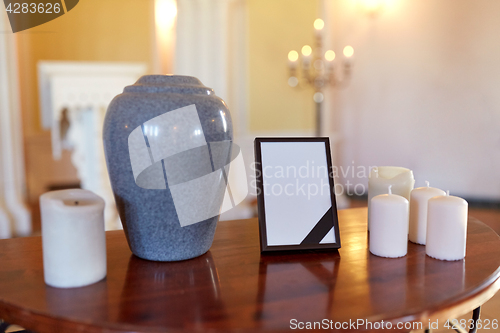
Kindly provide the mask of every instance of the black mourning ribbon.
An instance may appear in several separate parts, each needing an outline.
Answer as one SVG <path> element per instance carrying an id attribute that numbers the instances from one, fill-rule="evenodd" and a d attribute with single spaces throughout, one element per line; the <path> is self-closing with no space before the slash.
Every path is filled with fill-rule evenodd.
<path id="1" fill-rule="evenodd" d="M 304 239 L 301 243 L 301 245 L 312 244 L 319 244 L 329 231 L 334 227 L 334 223 L 332 211 L 332 206 L 328 210 L 314 227 Z"/>

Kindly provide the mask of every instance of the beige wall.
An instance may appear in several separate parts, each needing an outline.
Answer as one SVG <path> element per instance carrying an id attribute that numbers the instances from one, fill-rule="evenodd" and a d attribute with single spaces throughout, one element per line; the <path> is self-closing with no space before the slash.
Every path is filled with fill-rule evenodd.
<path id="1" fill-rule="evenodd" d="M 344 166 L 400 165 L 413 169 L 417 186 L 422 186 L 427 179 L 432 185 L 469 198 L 495 200 L 500 199 L 500 63 L 500 40 L 497 35 L 500 30 L 500 1 L 484 0 L 418 0 L 380 1 L 387 6 L 375 17 L 370 17 L 351 0 L 325 0 L 327 18 L 331 25 L 336 45 L 352 44 L 355 50 L 352 80 L 349 86 L 336 94 L 337 108 L 326 111 L 339 113 L 334 125 L 342 135 L 342 150 L 341 159 Z M 348 176 L 351 183 L 367 183 L 367 179 L 358 179 Z"/>
<path id="2" fill-rule="evenodd" d="M 20 74 L 21 101 L 26 161 L 27 183 L 30 202 L 35 202 L 40 194 L 47 190 L 47 187 L 59 184 L 79 182 L 66 151 L 62 160 L 52 161 L 49 132 L 42 129 L 40 118 L 37 73 L 36 65 L 39 60 L 102 61 L 131 61 L 146 62 L 151 69 L 153 63 L 154 17 L 153 0 L 84 0 L 68 13 L 50 22 L 17 34 Z M 36 216 L 36 206 L 34 214 Z"/>
<path id="3" fill-rule="evenodd" d="M 306 44 L 312 45 L 314 38 L 314 32 L 313 23 L 318 14 L 318 0 L 248 0 L 248 49 L 249 77 L 248 81 L 249 103 L 249 128 L 251 132 L 274 131 L 289 132 L 312 131 L 314 127 L 314 106 L 312 89 L 308 88 L 300 90 L 289 87 L 287 83 L 288 75 L 288 52 L 293 49 L 299 51 L 302 46 Z"/>

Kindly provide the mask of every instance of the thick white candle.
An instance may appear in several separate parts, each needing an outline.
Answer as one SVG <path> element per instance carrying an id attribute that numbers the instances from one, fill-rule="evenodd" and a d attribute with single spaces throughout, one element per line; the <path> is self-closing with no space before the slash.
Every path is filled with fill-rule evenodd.
<path id="1" fill-rule="evenodd" d="M 460 260 L 464 258 L 466 254 L 466 246 L 467 226 L 468 204 L 466 200 L 455 196 L 450 196 L 448 192 L 446 196 L 442 196 L 431 198 L 428 202 L 427 233 L 426 246 L 426 254 L 431 257 L 442 260 Z"/>
<path id="2" fill-rule="evenodd" d="M 383 257 L 395 258 L 407 255 L 408 239 L 408 217 L 409 204 L 407 199 L 398 195 L 392 194 L 391 185 L 388 188 L 388 194 L 379 195 L 372 198 L 372 205 L 369 214 L 371 222 L 371 229 L 369 235 L 369 249 L 372 254 Z"/>
<path id="3" fill-rule="evenodd" d="M 45 193 L 40 198 L 40 203 L 42 219 L 42 235 L 44 274 L 45 281 L 49 286 L 64 288 L 79 287 L 91 284 L 100 280 L 106 276 L 106 247 L 104 221 L 104 208 L 105 204 L 103 199 L 90 191 L 78 189 L 70 189 Z"/>
<path id="4" fill-rule="evenodd" d="M 434 197 L 447 195 L 444 191 L 440 189 L 429 187 L 429 182 L 426 181 L 426 187 L 417 188 L 411 191 L 410 202 L 409 234 L 409 240 L 414 243 L 424 245 L 426 244 L 427 222 L 427 214 L 428 200 Z"/>
<path id="5" fill-rule="evenodd" d="M 400 167 L 381 166 L 383 167 L 378 167 L 371 170 L 368 185 L 368 211 L 370 211 L 372 198 L 381 194 L 387 194 L 388 186 L 392 185 L 392 191 L 394 194 L 402 196 L 409 201 L 411 190 L 413 189 L 415 181 L 413 176 L 413 172 L 409 169 Z M 368 221 L 368 230 L 370 230 L 371 221 L 369 216 Z"/>

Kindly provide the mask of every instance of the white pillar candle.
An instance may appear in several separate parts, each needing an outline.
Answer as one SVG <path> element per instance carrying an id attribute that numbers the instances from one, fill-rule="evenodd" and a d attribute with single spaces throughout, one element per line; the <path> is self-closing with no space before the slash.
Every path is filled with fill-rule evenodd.
<path id="1" fill-rule="evenodd" d="M 427 214 L 428 200 L 434 197 L 447 195 L 444 191 L 440 189 L 430 187 L 428 181 L 426 181 L 426 186 L 414 189 L 411 191 L 410 202 L 409 234 L 409 240 L 414 243 L 424 245 L 426 244 L 427 222 Z"/>
<path id="2" fill-rule="evenodd" d="M 445 196 L 431 198 L 428 202 L 427 232 L 426 247 L 426 254 L 431 257 L 442 260 L 460 260 L 464 258 L 466 254 L 467 220 L 468 210 L 468 204 L 466 200 L 455 196 L 450 196 L 448 191 Z"/>
<path id="3" fill-rule="evenodd" d="M 368 211 L 370 211 L 372 198 L 381 194 L 387 194 L 388 186 L 392 185 L 392 191 L 394 194 L 402 196 L 409 201 L 411 190 L 413 189 L 415 181 L 413 176 L 413 172 L 409 169 L 401 167 L 382 166 L 382 167 L 373 168 L 370 173 L 368 185 Z M 369 216 L 368 221 L 368 230 L 370 230 L 371 221 Z"/>
<path id="4" fill-rule="evenodd" d="M 388 188 L 388 194 L 379 195 L 372 198 L 372 204 L 369 216 L 372 224 L 369 236 L 369 249 L 372 254 L 383 257 L 395 258 L 407 255 L 408 239 L 408 234 L 409 204 L 407 199 L 399 195 L 392 194 L 391 185 Z"/>
<path id="5" fill-rule="evenodd" d="M 45 281 L 49 286 L 64 288 L 79 287 L 91 284 L 103 279 L 106 275 L 106 247 L 104 221 L 104 208 L 105 204 L 103 199 L 90 191 L 78 189 L 70 189 L 45 193 L 40 198 L 40 202 L 42 221 L 42 236 L 44 275 Z"/>

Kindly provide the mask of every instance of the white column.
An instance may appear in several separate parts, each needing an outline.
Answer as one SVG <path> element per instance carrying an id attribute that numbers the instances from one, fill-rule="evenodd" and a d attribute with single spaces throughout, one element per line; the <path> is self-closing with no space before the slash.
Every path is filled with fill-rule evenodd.
<path id="1" fill-rule="evenodd" d="M 215 93 L 225 101 L 230 109 L 234 133 L 234 142 L 242 148 L 243 157 L 247 166 L 253 159 L 253 143 L 254 137 L 248 134 L 247 113 L 248 102 L 247 79 L 247 48 L 248 38 L 246 21 L 247 7 L 247 0 L 177 0 L 178 11 L 177 19 L 174 70 L 174 74 L 195 76 L 201 80 L 203 84 L 214 89 Z M 242 166 L 232 166 L 229 176 L 231 182 L 239 184 L 231 189 L 237 193 L 246 193 L 248 187 L 247 180 L 236 176 L 246 172 L 249 180 L 251 175 L 252 169 L 241 170 L 235 169 Z M 242 204 L 233 209 L 228 218 L 247 218 L 249 208 Z"/>
<path id="2" fill-rule="evenodd" d="M 26 207 L 23 199 L 25 187 L 24 158 L 22 139 L 22 131 L 20 115 L 18 74 L 18 67 L 16 53 L 16 46 L 14 34 L 8 33 L 11 29 L 5 12 L 0 12 L 0 19 L 0 61 L 0 238 L 7 238 L 13 235 L 24 236 L 31 234 L 32 229 L 30 212 Z"/>
<path id="3" fill-rule="evenodd" d="M 174 67 L 174 74 L 195 76 L 201 80 L 203 84 L 214 89 L 217 95 L 226 101 L 228 95 L 227 87 L 228 83 L 228 41 L 230 33 L 229 21 L 229 7 L 232 0 L 178 0 L 178 10 Z"/>
<path id="4" fill-rule="evenodd" d="M 247 135 L 247 76 L 247 26 L 246 22 L 247 0 L 177 0 L 178 7 L 174 64 L 174 73 L 180 75 L 188 75 L 197 77 L 207 86 L 213 88 L 216 94 L 228 104 L 231 113 L 236 141 Z M 253 147 L 253 136 L 250 141 Z"/>

